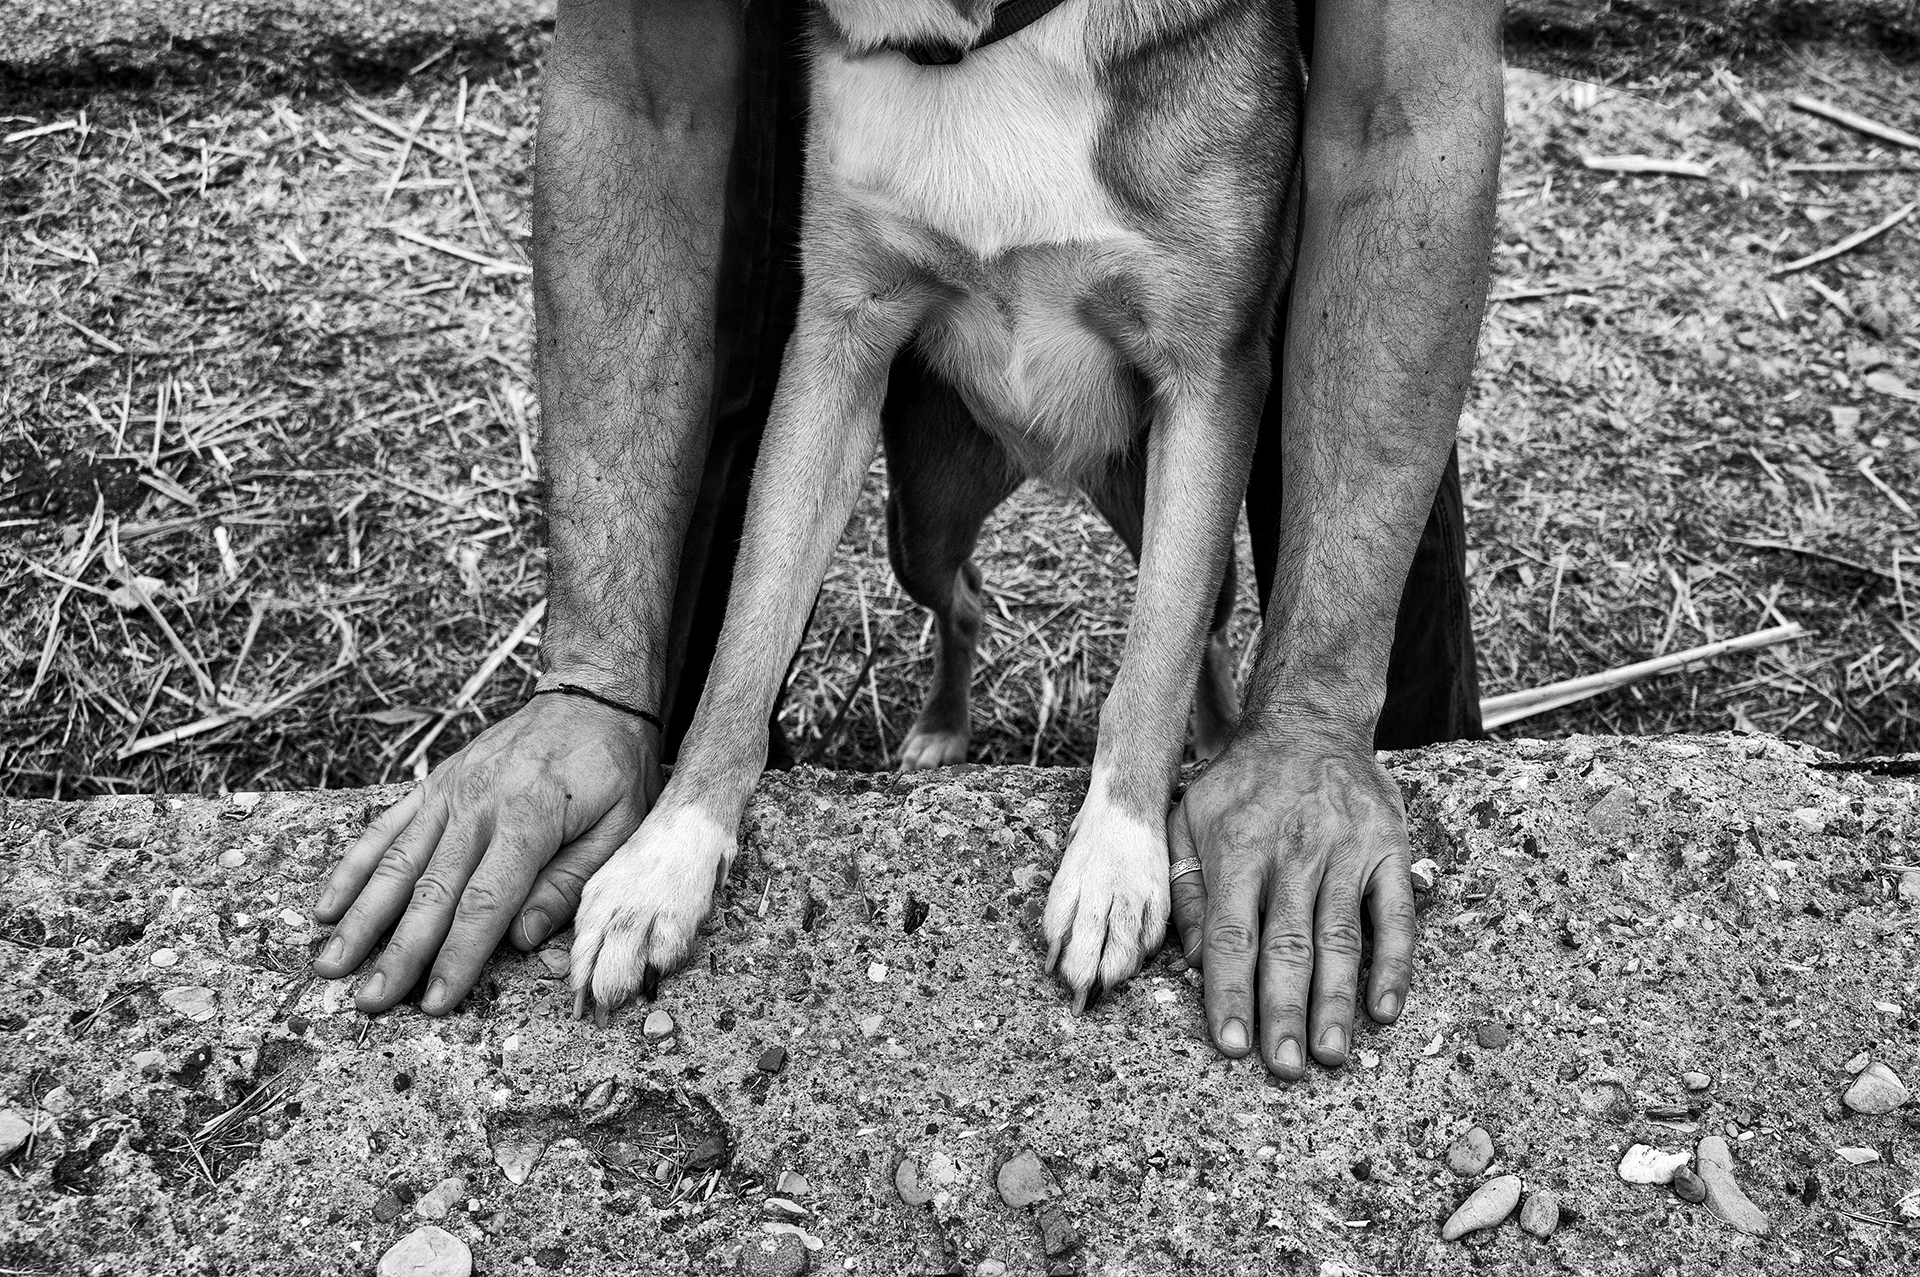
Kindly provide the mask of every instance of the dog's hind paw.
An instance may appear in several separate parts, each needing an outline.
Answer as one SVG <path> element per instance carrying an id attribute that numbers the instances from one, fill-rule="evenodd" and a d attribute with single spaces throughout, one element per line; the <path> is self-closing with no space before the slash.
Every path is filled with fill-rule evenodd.
<path id="1" fill-rule="evenodd" d="M 926 728 L 916 724 L 900 747 L 899 769 L 905 773 L 965 763 L 969 742 L 969 733 L 964 730 L 957 731 Z"/>
<path id="2" fill-rule="evenodd" d="M 697 811 L 655 814 L 587 881 L 576 915 L 571 972 L 577 1018 L 592 1004 L 600 1023 L 638 992 L 651 1000 L 660 978 L 681 966 L 692 951 L 699 926 L 711 911 L 713 899 L 735 852 L 735 838 L 709 817 Z"/>
<path id="3" fill-rule="evenodd" d="M 1082 807 L 1059 870 L 1052 883 L 1043 924 L 1049 947 L 1048 964 L 1073 991 L 1076 1013 L 1084 1010 L 1097 991 L 1116 987 L 1134 974 L 1161 942 L 1171 906 L 1165 831 L 1123 811 L 1098 795 L 1099 786 Z"/>

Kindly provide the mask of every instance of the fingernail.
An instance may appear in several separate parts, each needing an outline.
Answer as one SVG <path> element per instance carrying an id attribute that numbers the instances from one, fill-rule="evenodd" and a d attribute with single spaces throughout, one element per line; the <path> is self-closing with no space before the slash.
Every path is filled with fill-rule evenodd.
<path id="1" fill-rule="evenodd" d="M 1276 1055 L 1277 1061 L 1282 1068 L 1290 1070 L 1301 1070 L 1304 1066 L 1302 1053 L 1298 1041 L 1290 1037 L 1283 1041 Z"/>
<path id="2" fill-rule="evenodd" d="M 1246 1027 L 1240 1019 L 1233 1019 L 1226 1022 L 1222 1029 L 1220 1041 L 1223 1048 L 1230 1051 L 1244 1051 L 1248 1044 L 1248 1036 Z"/>
<path id="3" fill-rule="evenodd" d="M 378 1000 L 382 995 L 386 982 L 386 977 L 384 973 L 375 972 L 360 989 L 359 998 L 370 1001 Z"/>
<path id="4" fill-rule="evenodd" d="M 421 1003 L 422 1011 L 429 1014 L 438 1014 L 444 1009 L 442 1003 L 446 993 L 446 984 L 443 978 L 434 977 L 430 983 Z"/>
<path id="5" fill-rule="evenodd" d="M 1343 1027 L 1337 1025 L 1328 1029 L 1320 1040 L 1320 1047 L 1323 1052 L 1344 1057 L 1347 1052 L 1347 1035 Z"/>
<path id="6" fill-rule="evenodd" d="M 331 938 L 318 957 L 317 962 L 331 964 L 339 961 L 344 957 L 345 945 L 344 939 L 336 935 Z"/>
<path id="7" fill-rule="evenodd" d="M 547 937 L 550 925 L 550 921 L 546 911 L 538 908 L 531 908 L 522 913 L 519 920 L 524 935 L 529 944 L 539 944 Z"/>
<path id="8" fill-rule="evenodd" d="M 330 887 L 324 890 L 312 908 L 312 913 L 317 916 L 328 913 L 331 909 L 336 891 Z"/>
<path id="9" fill-rule="evenodd" d="M 1378 1014 L 1382 1019 L 1390 1020 L 1397 1016 L 1401 1005 L 1400 995 L 1394 991 L 1389 991 L 1380 998 L 1378 1006 Z"/>

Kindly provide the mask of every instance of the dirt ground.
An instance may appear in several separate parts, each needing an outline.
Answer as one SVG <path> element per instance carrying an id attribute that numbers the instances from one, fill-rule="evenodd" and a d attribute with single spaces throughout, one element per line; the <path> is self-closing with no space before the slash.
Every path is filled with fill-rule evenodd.
<path id="1" fill-rule="evenodd" d="M 408 776 L 513 709 L 531 687 L 544 575 L 526 249 L 538 59 L 473 57 L 457 48 L 401 76 L 280 92 L 243 76 L 180 87 L 136 82 L 47 108 L 16 92 L 0 110 L 0 560 L 0 795 L 353 786 Z M 1918 215 L 1815 267 L 1779 274 L 1791 261 L 1887 221 L 1912 199 L 1920 155 L 1792 107 L 1803 94 L 1905 130 L 1920 128 L 1920 73 L 1872 54 L 1810 47 L 1764 67 L 1695 65 L 1609 86 L 1513 71 L 1495 284 L 1461 442 L 1483 693 L 1513 691 L 1796 619 L 1809 638 L 1576 705 L 1500 734 L 1767 730 L 1849 755 L 1920 749 L 1920 631 L 1905 571 L 1920 561 Z M 1079 499 L 1029 487 L 995 517 L 981 549 L 992 605 L 978 681 L 975 756 L 981 761 L 1085 762 L 1127 620 L 1132 565 Z M 785 721 L 801 755 L 842 768 L 886 767 L 913 715 L 928 664 L 927 625 L 886 568 L 878 467 L 826 585 L 786 701 Z M 1705 178 L 1596 172 L 1585 160 L 1636 154 L 1708 165 Z M 1243 650 L 1256 629 L 1250 585 L 1236 624 Z"/>

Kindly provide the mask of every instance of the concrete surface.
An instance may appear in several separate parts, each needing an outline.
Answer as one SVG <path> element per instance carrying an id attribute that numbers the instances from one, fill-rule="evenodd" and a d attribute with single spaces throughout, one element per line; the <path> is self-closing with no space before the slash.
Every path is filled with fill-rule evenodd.
<path id="1" fill-rule="evenodd" d="M 1839 1098 L 1868 1060 L 1920 1082 L 1920 903 L 1899 898 L 1899 867 L 1920 858 L 1912 765 L 1847 771 L 1767 737 L 1453 745 L 1393 757 L 1422 854 L 1441 867 L 1423 906 L 1416 992 L 1400 1025 L 1360 1032 L 1356 1066 L 1288 1088 L 1214 1054 L 1202 1033 L 1196 976 L 1162 959 L 1081 1020 L 1041 972 L 1036 917 L 1085 773 L 961 768 L 910 779 L 803 771 L 765 780 L 723 911 L 694 967 L 661 990 L 673 1032 L 630 1008 L 606 1031 L 568 1019 L 565 941 L 535 956 L 500 955 L 479 995 L 439 1022 L 406 1007 L 370 1022 L 350 1008 L 349 982 L 312 980 L 306 965 L 321 936 L 304 915 L 318 873 L 394 791 L 0 804 L 0 1136 L 0 1269 L 8 1273 L 363 1273 L 433 1213 L 486 1274 L 772 1272 L 804 1253 L 815 1272 L 1208 1273 L 1913 1273 L 1920 1257 L 1920 1103 L 1872 1117 L 1848 1113 Z M 1632 1143 L 1680 1151 L 1725 1134 L 1740 1178 L 1773 1234 L 1744 1237 L 1663 1186 L 1624 1184 L 1614 1168 Z M 1515 1224 L 1443 1243 L 1439 1228 L 1476 1185 L 1506 1173 L 1559 1195 L 1564 1221 L 1545 1242 Z M 1448 1146 L 1474 1124 L 1492 1135 L 1493 1162 L 1469 1177 L 1448 1168 Z"/>

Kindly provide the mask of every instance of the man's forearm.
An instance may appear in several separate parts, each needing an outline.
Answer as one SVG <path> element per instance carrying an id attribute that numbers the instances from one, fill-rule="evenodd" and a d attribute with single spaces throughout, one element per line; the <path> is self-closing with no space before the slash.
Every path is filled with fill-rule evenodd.
<path id="1" fill-rule="evenodd" d="M 634 4 L 575 1 L 561 6 L 542 99 L 534 193 L 534 290 L 550 553 L 549 611 L 543 644 L 543 669 L 651 709 L 661 703 L 665 643 L 680 553 L 707 447 L 712 386 L 715 288 L 735 106 L 741 34 L 737 4 L 690 0 L 646 6 L 644 31 Z"/>
<path id="2" fill-rule="evenodd" d="M 1248 725 L 1304 714 L 1370 735 L 1382 705 L 1397 605 L 1451 445 L 1470 376 L 1485 299 L 1503 123 L 1497 8 L 1480 0 L 1326 0 L 1309 97 L 1303 155 L 1302 224 L 1282 378 L 1284 488 L 1278 568 L 1245 710 Z"/>

